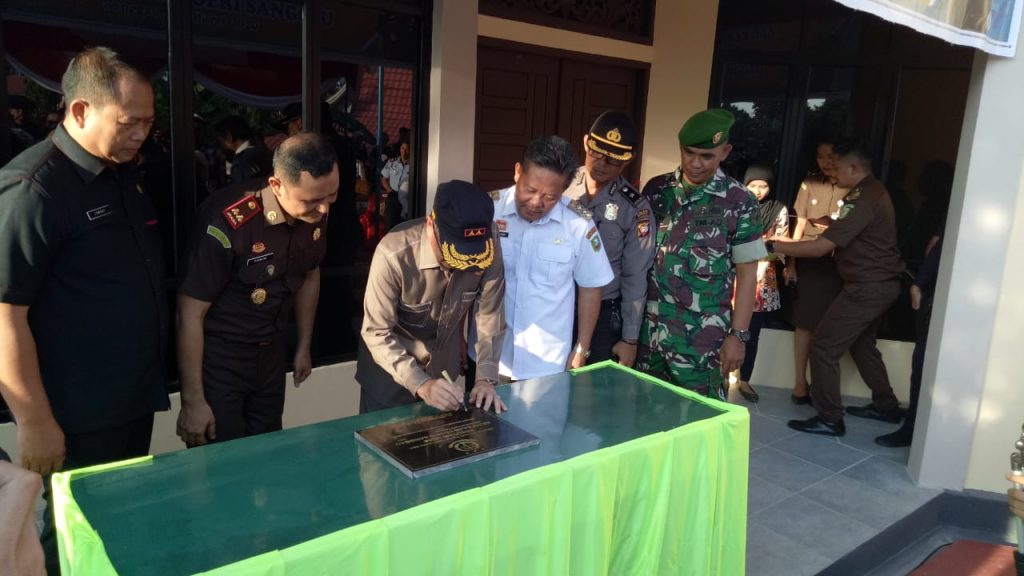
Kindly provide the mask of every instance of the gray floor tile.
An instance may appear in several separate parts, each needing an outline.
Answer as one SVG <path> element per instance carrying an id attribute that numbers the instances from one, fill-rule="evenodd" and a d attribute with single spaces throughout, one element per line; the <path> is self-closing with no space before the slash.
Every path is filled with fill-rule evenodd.
<path id="1" fill-rule="evenodd" d="M 766 446 L 752 452 L 750 458 L 750 474 L 767 480 L 792 491 L 798 491 L 822 480 L 833 474 L 831 470 L 806 461 L 790 454 Z"/>
<path id="2" fill-rule="evenodd" d="M 894 431 L 900 426 L 895 424 L 884 424 L 885 428 L 877 427 L 870 429 L 860 423 L 850 426 L 852 418 L 847 418 L 847 435 L 839 439 L 840 444 L 876 455 L 882 456 L 899 461 L 906 464 L 909 454 L 909 447 L 901 448 L 887 448 L 874 443 L 874 437 Z"/>
<path id="3" fill-rule="evenodd" d="M 749 478 L 748 499 L 748 515 L 755 514 L 793 495 L 793 491 L 772 482 L 751 474 Z"/>
<path id="4" fill-rule="evenodd" d="M 800 495 L 879 530 L 884 529 L 920 507 L 923 503 L 916 499 L 894 494 L 878 489 L 867 483 L 840 474 L 800 492 Z"/>
<path id="5" fill-rule="evenodd" d="M 830 564 L 831 560 L 815 551 L 764 526 L 748 522 L 746 563 L 747 567 L 746 574 L 753 576 L 808 576 L 816 574 Z"/>
<path id="6" fill-rule="evenodd" d="M 751 445 L 766 445 L 771 444 L 777 441 L 797 434 L 797 432 L 789 428 L 783 420 L 762 416 L 757 414 L 751 413 L 750 420 L 750 439 Z"/>
<path id="7" fill-rule="evenodd" d="M 911 499 L 922 504 L 941 492 L 938 490 L 917 487 L 910 477 L 905 465 L 877 456 L 872 457 L 845 470 L 841 474 L 894 495 Z"/>
<path id="8" fill-rule="evenodd" d="M 764 398 L 758 405 L 758 413 L 762 415 L 784 420 L 810 418 L 816 414 L 815 410 L 810 405 L 799 405 L 793 404 L 789 399 L 787 392 L 785 398 L 775 401 L 766 401 Z"/>
<path id="9" fill-rule="evenodd" d="M 818 554 L 835 561 L 876 534 L 877 530 L 868 525 L 797 494 L 750 517 L 750 522 L 766 527 L 806 548 L 807 552 Z"/>
<path id="10" fill-rule="evenodd" d="M 774 443 L 772 447 L 836 472 L 844 469 L 868 458 L 871 455 L 863 451 L 840 444 L 839 439 L 802 433 L 797 434 Z"/>

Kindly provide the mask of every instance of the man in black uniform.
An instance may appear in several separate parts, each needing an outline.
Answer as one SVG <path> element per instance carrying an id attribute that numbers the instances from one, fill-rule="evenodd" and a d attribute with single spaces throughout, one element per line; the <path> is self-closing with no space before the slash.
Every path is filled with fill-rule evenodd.
<path id="1" fill-rule="evenodd" d="M 338 171 L 335 153 L 326 138 L 303 132 L 284 141 L 274 153 L 274 174 L 265 181 L 254 181 L 220 191 L 200 208 L 190 254 L 178 296 L 178 348 L 182 405 L 177 432 L 189 447 L 282 429 L 285 377 L 285 344 L 282 329 L 294 304 L 298 340 L 293 369 L 296 386 L 311 373 L 310 344 L 320 285 L 319 267 L 326 247 L 326 216 L 338 193 Z"/>
<path id="2" fill-rule="evenodd" d="M 169 408 L 161 357 L 167 332 L 166 302 L 162 284 L 164 271 L 156 215 L 149 198 L 140 187 L 134 159 L 147 136 L 154 117 L 152 89 L 147 79 L 107 48 L 93 48 L 75 56 L 61 80 L 67 108 L 63 123 L 46 139 L 14 158 L 0 173 L 0 343 L 0 390 L 17 423 L 21 466 L 41 474 L 144 455 L 149 451 L 154 411 Z M 50 574 L 59 574 L 51 511 L 46 512 L 43 539 Z"/>
<path id="3" fill-rule="evenodd" d="M 230 175 L 230 183 L 235 184 L 269 175 L 271 168 L 270 153 L 256 137 L 248 123 L 241 116 L 228 116 L 217 123 L 215 128 L 223 148 L 232 155 L 229 164 Z"/>
<path id="4" fill-rule="evenodd" d="M 601 290 L 601 309 L 591 342 L 590 363 L 616 358 L 622 364 L 631 367 L 636 359 L 638 338 L 647 294 L 647 274 L 652 264 L 656 248 L 651 228 L 651 212 L 649 202 L 621 175 L 635 155 L 634 148 L 637 143 L 637 129 L 628 114 L 613 110 L 601 114 L 584 137 L 585 161 L 563 196 L 579 202 L 592 216 L 604 245 L 615 279 Z"/>

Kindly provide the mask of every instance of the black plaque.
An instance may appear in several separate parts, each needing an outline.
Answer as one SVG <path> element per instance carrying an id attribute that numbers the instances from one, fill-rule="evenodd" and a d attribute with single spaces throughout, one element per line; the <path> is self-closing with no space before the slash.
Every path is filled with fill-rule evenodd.
<path id="1" fill-rule="evenodd" d="M 416 478 L 514 450 L 538 444 L 540 439 L 491 413 L 474 407 L 468 411 L 459 410 L 381 425 L 356 431 L 356 438 L 390 462 L 409 477 Z"/>

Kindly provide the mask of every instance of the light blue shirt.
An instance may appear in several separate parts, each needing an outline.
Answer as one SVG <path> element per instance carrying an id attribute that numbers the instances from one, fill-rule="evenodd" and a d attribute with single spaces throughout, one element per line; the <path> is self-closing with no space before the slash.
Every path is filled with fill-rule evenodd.
<path id="1" fill-rule="evenodd" d="M 572 343 L 572 330 L 575 313 L 575 286 L 598 289 L 615 279 L 600 237 L 593 220 L 581 216 L 568 207 L 568 198 L 556 204 L 547 215 L 533 222 L 521 218 L 516 208 L 514 186 L 500 191 L 495 204 L 495 220 L 500 238 L 505 269 L 505 312 L 507 327 L 499 367 L 499 374 L 517 380 L 540 377 L 564 371 Z M 475 342 L 475 327 L 470 339 Z"/>

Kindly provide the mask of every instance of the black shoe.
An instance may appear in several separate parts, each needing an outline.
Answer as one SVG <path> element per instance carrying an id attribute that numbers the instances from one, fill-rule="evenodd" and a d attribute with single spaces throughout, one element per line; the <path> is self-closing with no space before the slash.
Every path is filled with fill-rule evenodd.
<path id="1" fill-rule="evenodd" d="M 812 402 L 810 394 L 809 393 L 803 396 L 798 396 L 794 394 L 791 394 L 791 400 L 794 404 L 799 405 L 810 405 Z"/>
<path id="2" fill-rule="evenodd" d="M 798 431 L 813 434 L 839 437 L 844 436 L 846 431 L 844 422 L 841 419 L 834 423 L 829 423 L 817 416 L 804 420 L 790 420 L 787 424 L 790 428 Z"/>
<path id="3" fill-rule="evenodd" d="M 877 409 L 871 404 L 861 407 L 847 407 L 845 410 L 847 414 L 857 417 L 877 420 L 889 423 L 899 423 L 905 414 L 905 410 L 898 407 L 892 409 L 884 412 Z"/>
<path id="4" fill-rule="evenodd" d="M 893 448 L 910 446 L 912 441 L 913 431 L 901 426 L 896 432 L 876 437 L 874 440 L 876 444 L 885 447 L 889 447 Z"/>

